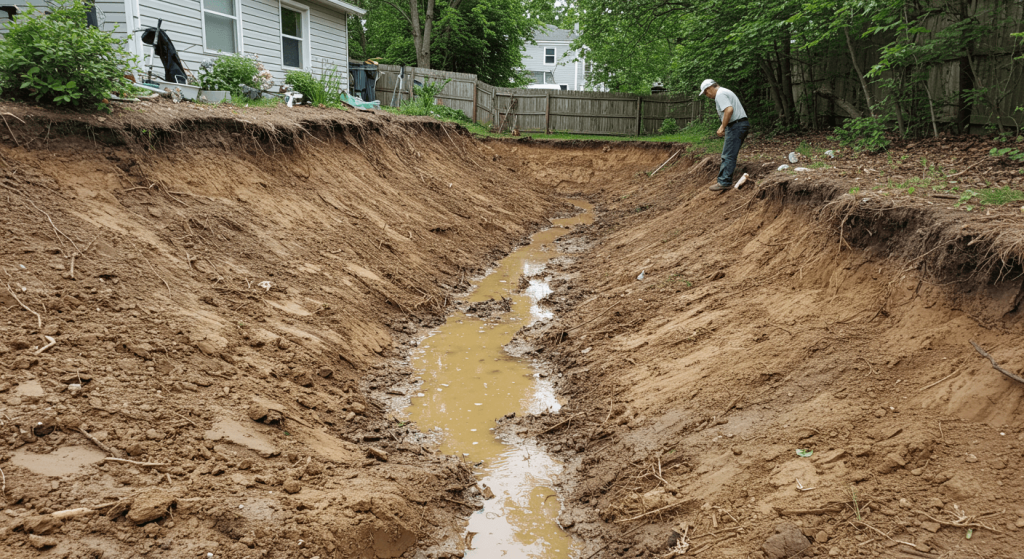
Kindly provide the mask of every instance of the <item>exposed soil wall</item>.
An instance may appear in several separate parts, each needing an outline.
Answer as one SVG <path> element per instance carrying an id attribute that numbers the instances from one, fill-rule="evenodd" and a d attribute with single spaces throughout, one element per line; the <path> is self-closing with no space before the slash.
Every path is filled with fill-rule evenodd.
<path id="1" fill-rule="evenodd" d="M 4 439 L 0 459 L 6 482 L 0 556 L 32 556 L 38 548 L 60 557 L 214 556 L 219 557 L 397 557 L 423 547 L 447 557 L 461 532 L 461 491 L 475 482 L 467 465 L 407 441 L 379 402 L 394 359 L 420 325 L 438 322 L 452 293 L 560 211 L 571 208 L 548 190 L 520 177 L 521 168 L 494 149 L 433 121 L 333 112 L 332 121 L 309 112 L 207 116 L 194 107 L 156 107 L 98 118 L 4 106 L 11 129 L 0 147 L 0 412 Z M 56 523 L 48 513 L 85 507 L 96 510 Z M 110 455 L 135 462 L 102 463 Z"/>
<path id="2" fill-rule="evenodd" d="M 564 242 L 582 250 L 581 257 L 560 268 L 561 286 L 548 300 L 562 320 L 524 332 L 523 341 L 555 362 L 561 391 L 570 403 L 554 417 L 529 417 L 502 429 L 519 434 L 542 432 L 570 464 L 564 487 L 570 497 L 560 521 L 589 545 L 583 557 L 670 557 L 669 535 L 687 533 L 688 550 L 708 557 L 901 556 L 1015 555 L 1015 533 L 1024 523 L 1024 481 L 1020 474 L 1024 385 L 997 372 L 968 342 L 975 341 L 1012 372 L 1019 371 L 1021 330 L 1020 217 L 1003 208 L 979 217 L 952 209 L 953 202 L 888 197 L 872 192 L 853 197 L 842 182 L 772 174 L 773 164 L 748 163 L 756 188 L 718 195 L 707 190 L 718 168 L 712 159 L 683 161 L 653 178 L 640 175 L 611 189 L 600 183 L 580 186 L 605 212 L 591 228 L 579 230 Z M 557 156 L 537 150 L 532 166 Z M 814 451 L 810 457 L 797 456 L 797 448 Z"/>

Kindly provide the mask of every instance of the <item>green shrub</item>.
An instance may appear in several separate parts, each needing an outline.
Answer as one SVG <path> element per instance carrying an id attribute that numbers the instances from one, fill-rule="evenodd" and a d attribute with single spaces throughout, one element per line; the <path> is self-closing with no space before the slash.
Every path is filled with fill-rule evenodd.
<path id="1" fill-rule="evenodd" d="M 833 129 L 834 137 L 830 139 L 838 141 L 841 145 L 852 148 L 856 151 L 865 151 L 871 153 L 876 153 L 887 149 L 890 143 L 886 135 L 886 128 L 880 120 L 868 117 L 847 120 L 842 127 Z"/>
<path id="2" fill-rule="evenodd" d="M 662 123 L 659 129 L 659 135 L 673 135 L 678 133 L 680 129 L 675 119 L 671 118 L 666 118 Z"/>
<path id="3" fill-rule="evenodd" d="M 109 110 L 109 106 L 104 102 L 114 90 L 130 91 L 130 82 L 124 77 L 136 60 L 125 49 L 128 40 L 114 38 L 110 33 L 86 25 L 87 6 L 80 0 L 56 0 L 50 6 L 51 14 L 44 15 L 32 5 L 15 20 L 6 22 L 7 33 L 0 42 L 0 88 L 18 97 L 30 98 L 36 101 L 76 107 L 95 102 L 97 108 Z"/>
<path id="4" fill-rule="evenodd" d="M 212 91 L 230 91 L 233 97 L 241 99 L 243 95 L 243 86 L 252 87 L 256 85 L 256 80 L 259 70 L 256 59 L 240 53 L 221 56 L 215 59 L 207 59 L 201 64 L 198 78 L 200 89 Z"/>
<path id="5" fill-rule="evenodd" d="M 423 86 L 413 86 L 414 98 L 402 103 L 402 109 L 408 109 L 410 112 L 399 111 L 403 114 L 413 114 L 425 116 L 430 115 L 435 106 L 435 98 L 451 80 L 449 79 L 442 82 L 436 80 L 433 82 L 425 82 Z"/>
<path id="6" fill-rule="evenodd" d="M 344 76 L 335 65 L 328 66 L 322 62 L 320 77 L 315 77 L 310 72 L 302 71 L 292 71 L 287 74 L 285 83 L 292 86 L 293 90 L 303 95 L 303 101 L 311 104 L 339 108 L 343 107 L 341 96 Z"/>

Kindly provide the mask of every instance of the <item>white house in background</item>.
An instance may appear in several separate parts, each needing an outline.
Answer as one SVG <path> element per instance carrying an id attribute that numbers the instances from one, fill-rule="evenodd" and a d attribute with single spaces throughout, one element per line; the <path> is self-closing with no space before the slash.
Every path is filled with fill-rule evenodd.
<path id="1" fill-rule="evenodd" d="M 571 44 L 578 36 L 572 31 L 564 30 L 545 24 L 534 35 L 535 44 L 526 44 L 523 51 L 523 63 L 535 83 L 527 87 L 576 91 L 586 89 L 585 59 L 580 52 L 571 49 Z"/>
<path id="2" fill-rule="evenodd" d="M 264 67 L 272 73 L 276 84 L 282 84 L 287 71 L 300 69 L 319 73 L 322 59 L 329 65 L 336 65 L 348 88 L 347 15 L 364 15 L 366 10 L 340 0 L 98 0 L 94 3 L 98 9 L 100 26 L 120 37 L 131 35 L 127 49 L 146 63 L 153 48 L 142 43 L 140 29 L 157 26 L 158 20 L 162 20 L 161 29 L 167 32 L 187 70 L 196 75 L 203 60 L 224 54 L 240 52 L 257 54 Z M 27 2 L 7 2 L 0 0 L 0 5 L 17 5 L 23 10 L 27 8 Z M 154 74 L 163 77 L 163 69 L 157 57 Z M 6 19 L 6 14 L 0 11 L 0 20 Z M 32 3 L 43 7 L 43 2 L 38 0 Z"/>

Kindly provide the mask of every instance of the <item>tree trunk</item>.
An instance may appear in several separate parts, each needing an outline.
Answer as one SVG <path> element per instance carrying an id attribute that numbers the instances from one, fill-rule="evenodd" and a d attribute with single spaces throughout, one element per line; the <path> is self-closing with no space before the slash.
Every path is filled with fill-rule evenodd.
<path id="1" fill-rule="evenodd" d="M 762 58 L 758 58 L 759 65 L 769 84 L 772 100 L 775 106 L 777 113 L 783 116 L 783 121 L 788 121 L 789 116 L 787 110 L 782 101 L 782 94 L 778 82 L 775 77 L 774 72 L 770 66 L 769 62 Z"/>
<path id="2" fill-rule="evenodd" d="M 849 117 L 854 118 L 861 118 L 862 114 L 855 106 L 833 92 L 831 88 L 826 85 L 822 85 L 814 92 L 818 95 L 835 103 L 840 108 L 846 112 Z"/>
<path id="3" fill-rule="evenodd" d="M 413 31 L 414 47 L 416 52 L 417 62 L 417 66 L 424 69 L 430 69 L 431 59 L 431 47 L 430 45 L 434 15 L 435 0 L 427 0 L 422 26 L 420 19 L 420 12 L 417 0 L 410 0 L 410 6 L 411 26 Z"/>
<path id="4" fill-rule="evenodd" d="M 782 44 L 782 50 L 780 58 L 781 78 L 781 86 L 784 97 L 784 101 L 789 109 L 790 120 L 790 124 L 796 124 L 798 117 L 795 112 L 795 103 L 792 80 L 791 45 L 790 37 L 788 34 L 783 37 Z"/>
<path id="5" fill-rule="evenodd" d="M 874 111 L 874 103 L 870 94 L 868 85 L 860 66 L 857 61 L 855 52 L 852 41 L 848 32 L 848 28 L 844 28 L 844 32 L 852 63 L 864 93 L 869 112 L 872 118 L 876 118 Z"/>

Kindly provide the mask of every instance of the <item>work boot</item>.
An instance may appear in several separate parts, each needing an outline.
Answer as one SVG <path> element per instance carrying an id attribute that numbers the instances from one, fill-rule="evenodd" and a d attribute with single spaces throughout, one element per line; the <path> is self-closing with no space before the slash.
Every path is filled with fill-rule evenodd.
<path id="1" fill-rule="evenodd" d="M 730 189 L 730 186 L 716 183 L 709 188 L 710 191 L 717 192 L 726 191 Z"/>

